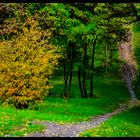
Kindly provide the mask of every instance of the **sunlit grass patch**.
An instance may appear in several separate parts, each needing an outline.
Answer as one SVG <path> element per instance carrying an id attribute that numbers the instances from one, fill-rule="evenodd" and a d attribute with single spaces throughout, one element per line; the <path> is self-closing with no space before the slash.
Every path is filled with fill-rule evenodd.
<path id="1" fill-rule="evenodd" d="M 27 133 L 33 132 L 40 131 L 44 129 L 44 126 L 40 125 L 32 124 L 31 122 L 31 118 L 29 116 L 31 115 L 31 111 L 29 115 L 25 110 L 17 110 L 13 108 L 9 107 L 5 107 L 1 106 L 0 109 L 0 136 L 5 136 L 9 137 L 16 136 L 22 136 L 26 134 Z"/>
<path id="2" fill-rule="evenodd" d="M 81 133 L 80 136 L 87 137 L 139 137 L 140 135 L 140 107 L 135 107 L 127 111 L 113 117 L 100 125 L 95 128 L 91 129 Z"/>

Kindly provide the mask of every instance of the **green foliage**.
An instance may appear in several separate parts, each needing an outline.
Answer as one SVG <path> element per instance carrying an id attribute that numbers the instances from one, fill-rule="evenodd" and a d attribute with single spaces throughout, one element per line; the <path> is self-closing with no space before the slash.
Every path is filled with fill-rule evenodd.
<path id="1" fill-rule="evenodd" d="M 133 79 L 132 83 L 134 87 L 137 97 L 140 98 L 140 73 L 139 75 L 140 71 L 140 39 L 139 41 L 140 35 L 140 24 L 139 23 L 135 23 L 134 25 L 133 23 L 133 31 L 132 29 L 133 33 L 133 42 L 134 52 L 137 64 L 137 68 L 138 72 L 135 78 L 136 79 Z"/>
<path id="2" fill-rule="evenodd" d="M 133 30 L 136 34 L 138 32 L 139 34 L 140 30 L 140 23 L 136 22 L 138 23 L 134 23 L 133 28 Z"/>
<path id="3" fill-rule="evenodd" d="M 129 99 L 127 90 L 123 85 L 122 81 L 111 77 L 111 71 L 113 71 L 117 76 L 120 63 L 118 60 L 118 42 L 127 38 L 127 33 L 129 29 L 127 25 L 136 20 L 136 16 L 132 4 L 120 3 L 122 4 L 114 3 L 49 3 L 0 3 L 0 10 L 1 13 L 0 18 L 1 25 L 0 37 L 1 41 L 0 46 L 0 102 L 4 104 L 12 104 L 19 108 L 27 108 L 31 103 L 35 106 L 29 107 L 36 110 L 18 110 L 0 107 L 0 111 L 2 116 L 0 132 L 0 137 L 6 134 L 10 134 L 13 136 L 21 136 L 27 132 L 29 132 L 42 129 L 42 125 L 38 127 L 29 122 L 34 119 L 55 121 L 63 123 L 68 122 L 74 122 L 86 120 L 92 116 L 100 115 L 111 111 L 118 106 L 119 102 L 124 102 Z M 58 65 L 58 58 L 60 61 L 60 65 L 63 66 L 63 60 L 65 60 L 66 68 L 72 68 L 72 71 L 77 72 L 79 69 L 86 72 L 88 76 L 86 77 L 87 91 L 90 92 L 90 84 L 89 77 L 92 72 L 94 75 L 94 90 L 96 97 L 95 99 L 80 99 L 77 77 L 73 73 L 73 82 L 71 86 L 71 97 L 78 97 L 78 98 L 67 100 L 60 98 L 46 98 L 45 102 L 40 103 L 48 93 L 53 84 L 55 88 L 51 90 L 52 95 L 62 96 L 64 87 L 63 79 L 62 75 L 56 76 L 50 81 L 50 77 Z M 114 135 L 127 136 L 128 132 L 125 131 L 121 132 L 117 128 L 122 128 L 123 121 L 116 129 L 113 125 L 111 129 L 107 124 L 108 129 L 101 131 L 102 128 L 97 129 L 97 136 L 113 135 L 115 129 L 120 132 Z M 139 23 L 134 26 L 136 52 L 135 50 L 139 68 Z M 87 48 L 87 67 L 82 63 L 85 55 L 84 48 L 86 44 Z M 93 58 L 91 53 L 95 39 L 97 40 L 95 51 L 95 55 Z M 91 62 L 95 58 L 94 69 L 91 70 Z M 126 124 L 125 127 L 131 127 L 128 131 L 136 125 Z M 87 132 L 86 136 L 93 136 L 92 132 Z M 139 15 L 139 3 L 136 6 Z M 116 127 L 118 124 L 118 119 L 115 123 Z M 140 129 L 136 126 L 136 132 Z M 132 134 L 137 136 L 137 132 Z M 60 54 L 63 55 L 60 60 Z M 101 78 L 97 76 L 101 74 Z M 106 69 L 106 75 L 104 72 Z"/>
<path id="4" fill-rule="evenodd" d="M 49 79 L 50 75 L 54 72 L 55 68 L 58 64 L 58 59 L 61 55 L 55 54 L 55 47 L 49 44 L 47 39 L 42 39 L 46 37 L 50 34 L 46 32 L 42 32 L 38 26 L 37 28 L 38 22 L 34 20 L 29 18 L 26 22 L 31 26 L 29 30 L 26 26 L 21 29 L 23 29 L 23 33 L 18 35 L 17 38 L 13 38 L 12 40 L 8 41 L 4 41 L 0 42 L 0 58 L 1 62 L 0 67 L 0 96 L 3 104 L 4 103 L 8 103 L 13 104 L 18 108 L 27 108 L 31 102 L 33 104 L 41 101 L 48 93 L 48 90 L 52 87 L 49 83 Z"/>

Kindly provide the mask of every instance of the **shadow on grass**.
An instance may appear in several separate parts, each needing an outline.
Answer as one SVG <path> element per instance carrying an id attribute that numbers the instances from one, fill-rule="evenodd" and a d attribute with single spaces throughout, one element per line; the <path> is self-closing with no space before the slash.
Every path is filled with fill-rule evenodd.
<path id="1" fill-rule="evenodd" d="M 122 81 L 116 78 L 106 77 L 98 77 L 100 76 L 94 78 L 93 88 L 94 87 L 93 91 L 97 98 L 107 97 L 108 98 L 129 98 L 129 93 L 126 87 Z M 55 87 L 50 90 L 50 97 L 62 97 L 64 90 L 64 86 L 63 77 L 61 76 L 54 76 L 50 83 Z M 78 82 L 77 77 L 73 77 L 70 95 L 71 98 L 79 98 L 81 97 Z M 87 90 L 89 94 L 90 88 L 89 86 L 90 82 L 91 81 L 87 80 Z"/>

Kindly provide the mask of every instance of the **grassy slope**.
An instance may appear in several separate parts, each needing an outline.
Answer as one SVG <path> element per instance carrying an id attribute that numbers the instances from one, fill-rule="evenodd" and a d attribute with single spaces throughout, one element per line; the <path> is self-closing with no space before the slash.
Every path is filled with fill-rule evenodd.
<path id="1" fill-rule="evenodd" d="M 118 136 L 132 136 L 132 137 L 136 136 L 140 136 L 140 107 L 135 107 L 128 111 L 120 114 L 120 115 L 114 117 L 105 122 L 97 128 L 88 130 L 82 133 L 81 136 L 86 136 L 90 137 L 99 136 L 106 137 L 113 136 L 111 137 Z M 133 42 L 134 50 L 137 62 L 139 68 L 140 70 L 140 26 L 134 25 L 133 30 Z"/>
<path id="2" fill-rule="evenodd" d="M 57 97 L 47 97 L 45 101 L 40 104 L 36 105 L 33 110 L 17 110 L 11 107 L 5 107 L 1 106 L 0 109 L 0 127 L 0 136 L 2 136 L 6 134 L 9 134 L 13 136 L 21 136 L 32 131 L 36 131 L 44 129 L 43 128 L 43 127 L 39 125 L 39 126 L 36 125 L 31 123 L 32 120 L 42 120 L 58 122 L 63 124 L 64 123 L 84 121 L 88 120 L 91 116 L 95 116 L 103 114 L 111 111 L 119 106 L 119 103 L 123 102 L 128 101 L 129 97 L 129 94 L 126 88 L 123 86 L 122 81 L 118 80 L 117 78 L 113 78 L 109 76 L 105 77 L 101 76 L 94 79 L 95 87 L 94 91 L 97 96 L 97 98 L 93 99 L 87 98 L 89 99 L 83 99 L 79 98 L 79 95 L 77 85 L 76 77 L 73 78 L 73 85 L 72 90 L 73 96 L 76 98 L 72 98 L 67 101 L 61 98 Z M 54 87 L 53 92 L 57 92 L 59 95 L 62 91 L 63 82 L 62 81 L 63 76 L 57 76 L 51 81 L 55 84 Z M 122 97 L 123 94 L 123 99 Z"/>
<path id="3" fill-rule="evenodd" d="M 115 116 L 103 123 L 99 126 L 93 129 L 88 130 L 81 134 L 81 136 L 86 137 L 140 137 L 140 107 L 136 107 L 134 108 L 133 108 L 116 116 Z"/>

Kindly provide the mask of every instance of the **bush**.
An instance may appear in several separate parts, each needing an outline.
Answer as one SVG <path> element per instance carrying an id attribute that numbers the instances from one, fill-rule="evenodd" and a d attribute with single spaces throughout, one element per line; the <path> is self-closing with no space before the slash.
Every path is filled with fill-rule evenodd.
<path id="1" fill-rule="evenodd" d="M 23 29 L 23 33 L 18 34 L 17 38 L 13 38 L 10 40 L 5 40 L 0 42 L 0 94 L 1 102 L 4 103 L 13 104 L 18 108 L 28 108 L 29 104 L 32 103 L 34 104 L 42 101 L 43 98 L 47 95 L 49 90 L 52 86 L 49 83 L 49 78 L 56 68 L 58 64 L 58 58 L 60 57 L 59 55 L 55 53 L 55 47 L 49 44 L 48 42 L 49 34 L 51 33 L 41 31 L 38 26 L 38 22 L 32 19 L 28 19 L 26 24 L 30 24 L 30 28 L 23 26 L 22 31 Z"/>

